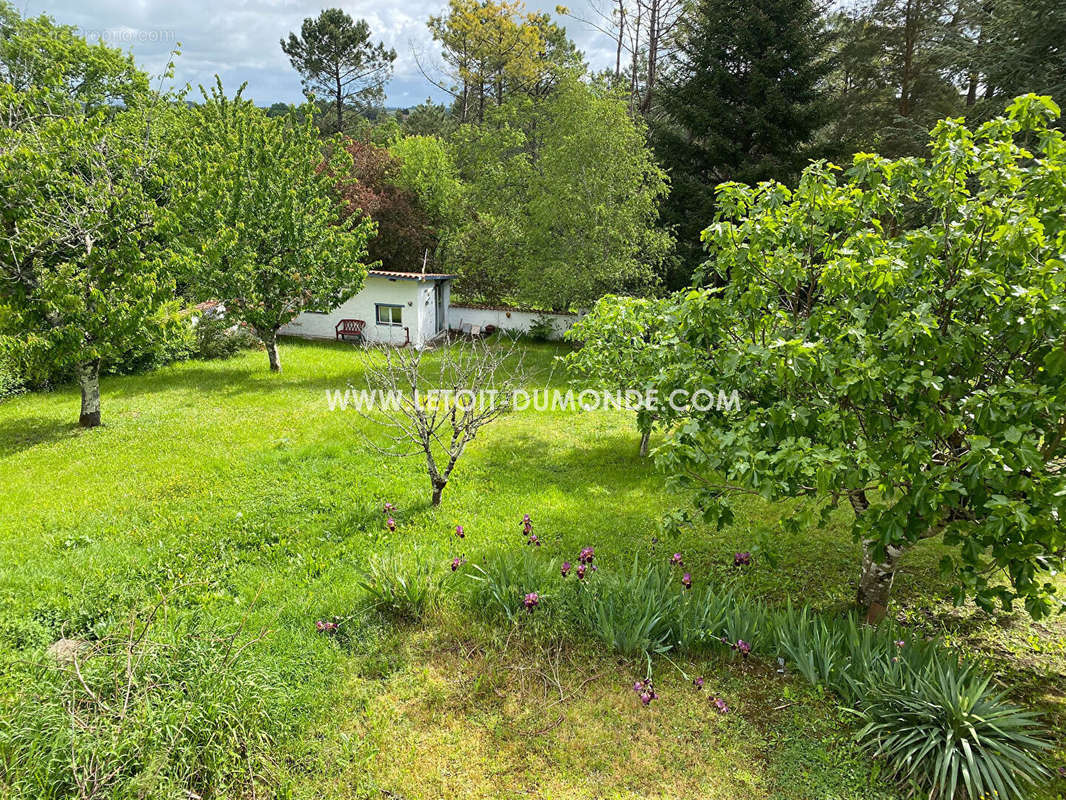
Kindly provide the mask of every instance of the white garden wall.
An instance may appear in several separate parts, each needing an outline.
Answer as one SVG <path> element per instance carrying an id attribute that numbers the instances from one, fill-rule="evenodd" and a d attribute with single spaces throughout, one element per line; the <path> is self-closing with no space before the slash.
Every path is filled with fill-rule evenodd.
<path id="1" fill-rule="evenodd" d="M 503 307 L 493 307 L 451 304 L 449 308 L 448 327 L 456 331 L 466 324 L 482 326 L 493 325 L 500 329 L 506 330 L 527 332 L 534 321 L 542 316 L 542 312 Z M 556 334 L 552 338 L 561 339 L 568 329 L 579 319 L 579 315 L 551 313 L 546 315 L 551 319 Z"/>

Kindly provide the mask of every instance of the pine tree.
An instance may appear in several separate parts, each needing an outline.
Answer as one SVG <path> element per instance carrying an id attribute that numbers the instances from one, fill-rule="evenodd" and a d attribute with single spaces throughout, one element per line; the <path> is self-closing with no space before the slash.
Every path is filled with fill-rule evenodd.
<path id="1" fill-rule="evenodd" d="M 686 20 L 679 51 L 669 65 L 660 93 L 655 136 L 656 151 L 670 175 L 673 188 L 663 216 L 667 224 L 677 225 L 679 262 L 667 277 L 669 286 L 683 287 L 704 258 L 699 234 L 713 216 L 715 185 L 727 181 L 755 182 L 771 178 L 786 181 L 796 176 L 811 156 L 811 137 L 824 119 L 820 84 L 828 71 L 822 17 L 813 0 L 698 0 Z"/>

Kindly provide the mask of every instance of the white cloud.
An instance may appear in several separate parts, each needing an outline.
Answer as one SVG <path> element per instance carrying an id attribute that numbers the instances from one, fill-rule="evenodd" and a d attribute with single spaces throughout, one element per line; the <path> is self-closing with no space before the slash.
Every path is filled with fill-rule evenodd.
<path id="1" fill-rule="evenodd" d="M 444 12 L 447 0 L 413 0 L 402 5 L 386 0 L 338 0 L 334 4 L 304 0 L 87 0 L 15 0 L 24 15 L 49 14 L 61 23 L 72 25 L 91 36 L 101 36 L 112 45 L 132 50 L 140 66 L 155 75 L 164 71 L 171 50 L 181 43 L 181 53 L 176 62 L 176 82 L 193 86 L 212 84 L 217 72 L 228 90 L 247 80 L 246 95 L 261 104 L 299 101 L 302 97 L 299 77 L 280 48 L 280 40 L 299 28 L 304 17 L 315 16 L 325 7 L 338 6 L 355 18 L 366 18 L 376 39 L 397 50 L 394 78 L 388 86 L 388 105 L 409 107 L 431 96 L 442 101 L 446 96 L 426 81 L 419 71 L 416 56 L 433 61 L 438 54 L 425 25 L 430 16 Z M 595 68 L 614 62 L 611 48 L 599 34 L 570 19 L 561 21 Z M 529 1 L 530 9 L 554 12 L 555 3 L 550 0 Z M 578 10 L 588 0 L 570 4 Z"/>

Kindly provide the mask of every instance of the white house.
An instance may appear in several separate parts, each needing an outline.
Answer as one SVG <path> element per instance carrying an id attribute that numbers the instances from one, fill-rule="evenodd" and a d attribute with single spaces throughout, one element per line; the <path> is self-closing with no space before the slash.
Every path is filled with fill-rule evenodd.
<path id="1" fill-rule="evenodd" d="M 380 270 L 370 270 L 362 289 L 339 306 L 326 313 L 302 312 L 290 323 L 280 329 L 279 334 L 315 338 L 355 338 L 354 331 L 360 330 L 366 342 L 421 347 L 445 331 L 448 325 L 451 285 L 454 275 L 435 273 L 410 273 Z"/>

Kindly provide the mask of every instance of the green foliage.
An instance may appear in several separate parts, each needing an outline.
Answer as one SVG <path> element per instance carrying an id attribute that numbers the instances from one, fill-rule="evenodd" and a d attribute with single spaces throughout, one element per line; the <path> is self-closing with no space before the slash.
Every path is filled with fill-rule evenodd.
<path id="1" fill-rule="evenodd" d="M 531 340 L 538 342 L 547 342 L 555 337 L 555 329 L 552 316 L 546 314 L 540 314 L 530 323 L 527 334 Z"/>
<path id="2" fill-rule="evenodd" d="M 1066 97 L 1066 52 L 1060 44 L 1066 39 L 1066 8 L 1056 0 L 1006 0 L 993 4 L 981 4 L 983 15 L 978 19 L 982 36 L 975 54 L 977 70 L 985 84 L 985 96 L 1001 103 L 1007 98 L 1030 92 L 1049 95 L 1061 103 Z"/>
<path id="3" fill-rule="evenodd" d="M 642 392 L 651 385 L 664 358 L 662 339 L 666 319 L 664 311 L 670 306 L 667 300 L 625 297 L 609 294 L 600 299 L 589 313 L 580 318 L 566 333 L 567 340 L 581 343 L 582 347 L 567 356 L 566 361 L 571 373 L 593 381 L 605 389 L 621 392 L 633 390 Z M 650 432 L 655 418 L 652 408 L 638 409 L 637 424 L 642 433 Z"/>
<path id="4" fill-rule="evenodd" d="M 0 108 L 12 127 L 0 127 L 0 172 L 5 176 L 0 196 L 0 246 L 5 254 L 0 266 L 0 331 L 18 336 L 27 373 L 69 373 L 77 369 L 96 408 L 82 407 L 83 424 L 99 424 L 97 380 L 101 363 L 118 363 L 127 354 L 148 349 L 154 325 L 168 316 L 160 311 L 174 295 L 174 281 L 168 270 L 174 218 L 169 208 L 168 176 L 172 165 L 166 147 L 170 111 L 140 94 L 144 78 L 116 51 L 89 47 L 68 28 L 55 27 L 45 18 L 22 24 L 5 5 L 3 51 L 15 60 L 6 68 L 24 90 L 11 83 L 0 83 Z M 119 111 L 106 104 L 120 92 L 129 105 Z"/>
<path id="5" fill-rule="evenodd" d="M 307 109 L 281 118 L 269 118 L 238 92 L 233 100 L 226 98 L 219 83 L 195 114 L 181 145 L 187 167 L 183 213 L 190 232 L 190 266 L 194 285 L 203 300 L 222 300 L 231 319 L 247 322 L 267 345 L 272 369 L 279 369 L 275 342 L 277 330 L 305 309 L 326 312 L 358 291 L 365 276 L 366 242 L 373 229 L 373 222 L 354 214 L 342 225 L 332 176 L 346 173 L 352 159 L 342 147 L 332 146 L 324 156 Z"/>
<path id="6" fill-rule="evenodd" d="M 373 606 L 395 616 L 410 619 L 419 619 L 439 601 L 442 587 L 442 574 L 424 558 L 406 559 L 394 554 L 389 556 L 371 557 L 360 583 L 369 596 Z"/>
<path id="7" fill-rule="evenodd" d="M 704 257 L 699 233 L 713 214 L 716 184 L 726 181 L 792 180 L 810 158 L 812 137 L 826 115 L 821 83 L 828 70 L 819 6 L 811 0 L 763 0 L 741 3 L 730 0 L 700 0 L 683 16 L 678 37 L 679 51 L 665 71 L 657 96 L 661 111 L 654 128 L 655 152 L 671 180 L 671 191 L 663 212 L 664 223 L 677 227 L 679 264 L 667 283 L 673 290 L 687 286 Z"/>
<path id="8" fill-rule="evenodd" d="M 353 106 L 358 109 L 381 106 L 384 99 L 384 85 L 391 76 L 396 51 L 371 42 L 369 26 L 365 20 L 354 21 L 342 8 L 323 9 L 317 18 L 304 18 L 299 36 L 292 32 L 280 45 L 302 78 L 305 93 L 311 100 L 316 96 L 330 99 L 333 118 L 328 129 L 332 132 L 345 131 L 345 110 Z"/>
<path id="9" fill-rule="evenodd" d="M 223 317 L 212 315 L 205 315 L 200 317 L 195 326 L 195 343 L 193 352 L 195 357 L 206 360 L 231 358 L 241 350 L 253 347 L 258 344 L 258 339 L 244 326 L 234 324 Z"/>
<path id="10" fill-rule="evenodd" d="M 0 86 L 4 87 L 0 99 L 4 105 L 4 126 L 14 128 L 41 122 L 48 116 L 92 116 L 99 112 L 110 113 L 137 105 L 148 92 L 148 77 L 135 66 L 132 56 L 102 43 L 91 44 L 78 34 L 74 26 L 60 25 L 46 15 L 31 19 L 23 19 L 11 4 L 3 0 L 0 4 Z"/>
<path id="11" fill-rule="evenodd" d="M 978 5 L 942 0 L 909 3 L 904 0 L 877 0 L 866 6 L 844 9 L 833 14 L 828 21 L 835 45 L 834 72 L 827 81 L 836 94 L 834 112 L 824 136 L 826 152 L 849 157 L 857 151 L 873 151 L 892 157 L 923 154 L 927 151 L 928 131 L 941 118 L 963 112 L 965 100 L 958 83 L 972 80 L 976 91 L 977 74 L 969 74 L 975 49 L 974 34 L 981 26 L 972 16 Z"/>
<path id="12" fill-rule="evenodd" d="M 914 785 L 931 797 L 953 798 L 964 791 L 967 798 L 1025 798 L 1029 789 L 1047 780 L 1047 771 L 1038 758 L 1051 747 L 1043 738 L 1036 716 L 1005 701 L 1002 693 L 989 689 L 990 679 L 980 677 L 971 666 L 961 666 L 956 660 L 934 660 L 926 670 L 905 669 L 902 683 L 880 686 L 863 699 L 861 712 L 867 723 L 857 736 L 861 746 L 878 758 L 884 758 L 891 776 Z"/>
<path id="13" fill-rule="evenodd" d="M 862 625 L 855 616 L 829 618 L 791 607 L 781 615 L 777 625 L 779 647 L 810 684 L 828 688 L 857 710 L 866 723 L 857 736 L 860 746 L 886 762 L 888 774 L 932 797 L 954 798 L 964 788 L 966 797 L 1025 797 L 1025 790 L 1048 777 L 1038 757 L 1049 748 L 1036 716 L 1004 701 L 1003 694 L 989 690 L 990 679 L 981 677 L 973 664 L 965 663 L 934 641 L 926 642 L 910 637 L 894 624 Z"/>
<path id="14" fill-rule="evenodd" d="M 644 293 L 655 283 L 656 269 L 668 252 L 672 239 L 657 226 L 658 201 L 666 192 L 666 177 L 652 159 L 641 124 L 630 116 L 624 99 L 566 78 L 544 99 L 516 98 L 489 112 L 490 125 L 461 125 L 453 139 L 465 191 L 464 219 L 449 258 L 461 278 L 457 290 L 470 299 L 496 303 L 507 297 L 526 305 L 561 311 L 590 304 L 607 292 Z"/>
<path id="15" fill-rule="evenodd" d="M 522 0 L 450 0 L 447 15 L 429 17 L 428 26 L 434 40 L 440 43 L 444 74 L 454 84 L 451 92 L 455 100 L 453 111 L 459 123 L 484 124 L 493 110 L 511 100 L 545 93 L 564 73 L 582 68 L 581 57 L 563 29 L 556 25 L 547 14 L 528 12 Z"/>
<path id="16" fill-rule="evenodd" d="M 921 539 L 940 534 L 952 550 L 940 563 L 959 603 L 969 595 L 984 609 L 1019 601 L 1037 618 L 1061 607 L 1048 572 L 1063 569 L 1066 474 L 1058 467 L 1066 451 L 1066 272 L 1061 256 L 1066 227 L 1066 150 L 1061 133 L 1047 127 L 1059 111 L 1047 98 L 1020 97 L 1004 116 L 969 131 L 960 120 L 945 120 L 933 131 L 930 162 L 859 155 L 846 174 L 826 163 L 809 166 L 795 191 L 776 183 L 720 186 L 718 219 L 704 234 L 713 259 L 707 265 L 726 285 L 723 291 L 691 291 L 668 312 L 674 327 L 658 387 L 660 396 L 710 385 L 739 392 L 739 410 L 669 413 L 674 432 L 659 450 L 659 465 L 696 490 L 709 520 L 727 521 L 736 491 L 755 492 L 768 500 L 819 495 L 851 502 L 856 512 L 853 529 L 868 553 L 860 599 L 868 608 L 884 607 L 898 555 Z"/>
<path id="17" fill-rule="evenodd" d="M 410 109 L 403 121 L 402 128 L 405 136 L 428 137 L 444 137 L 451 133 L 455 126 L 455 121 L 444 104 L 435 104 L 430 97 L 424 102 Z"/>
<path id="18" fill-rule="evenodd" d="M 0 399 L 3 399 L 21 390 L 25 381 L 25 377 L 19 364 L 17 356 L 17 341 L 14 337 L 0 335 Z"/>
<path id="19" fill-rule="evenodd" d="M 389 146 L 389 152 L 398 162 L 395 177 L 396 185 L 414 193 L 443 236 L 457 225 L 457 215 L 461 213 L 459 205 L 462 189 L 452 157 L 444 142 L 432 135 L 408 135 L 393 141 Z"/>

